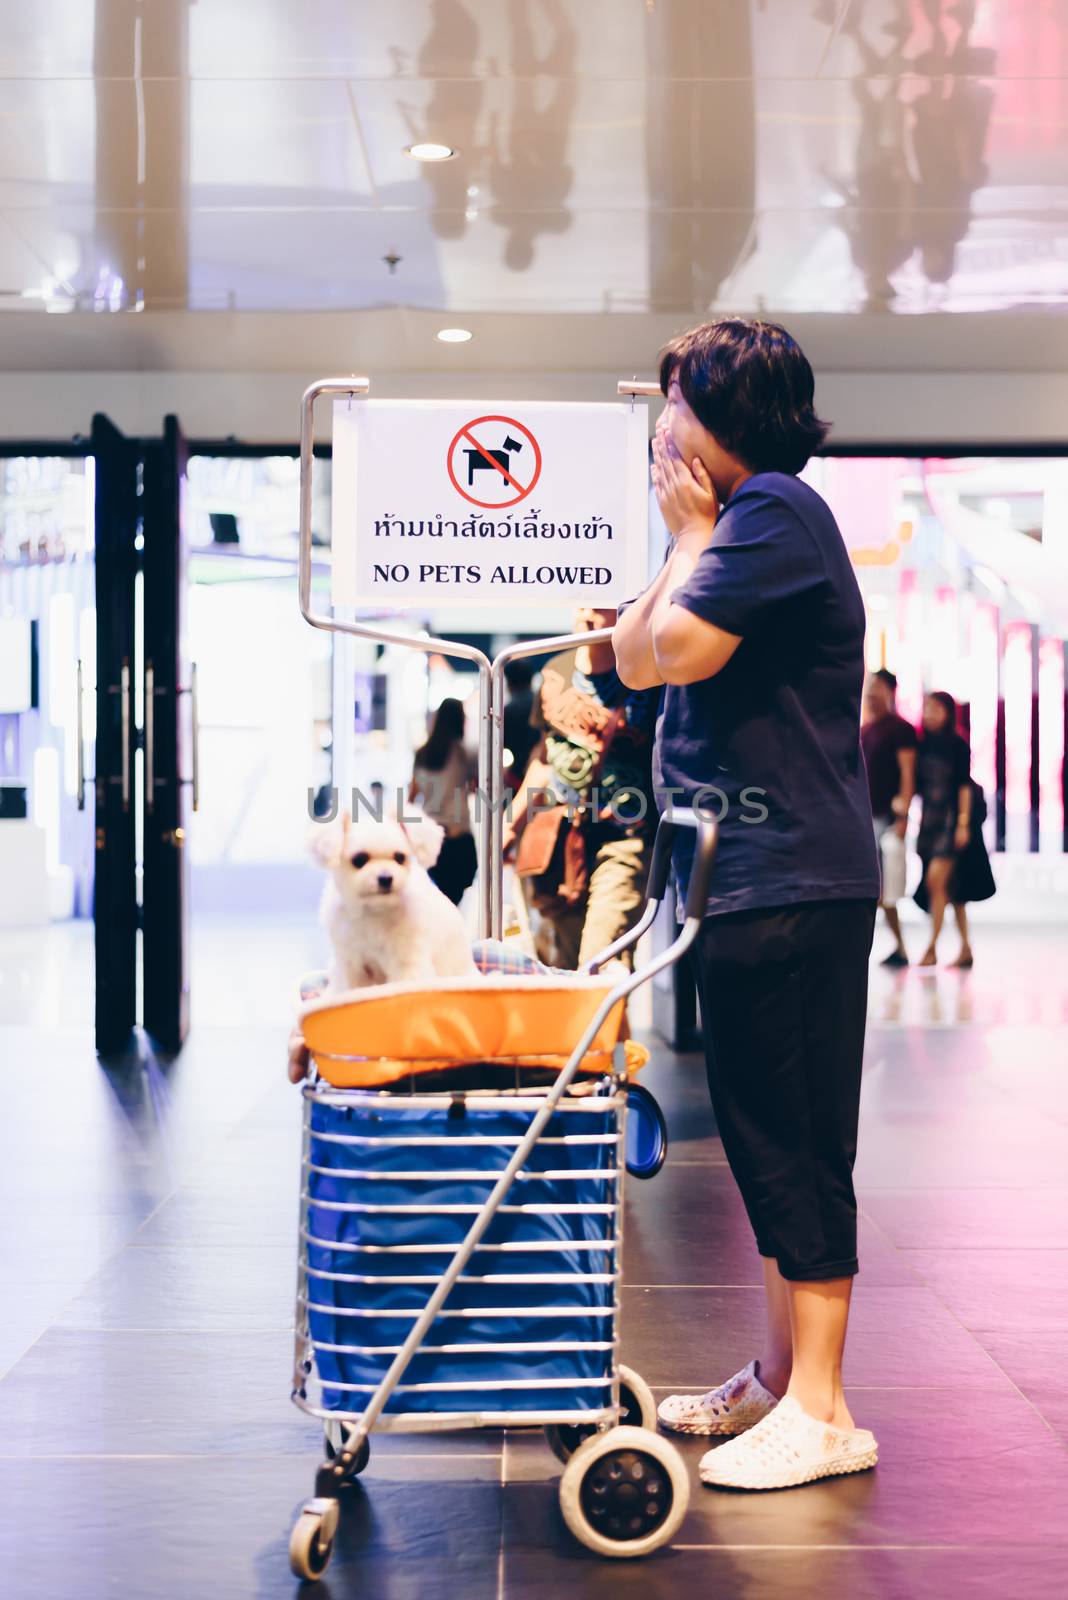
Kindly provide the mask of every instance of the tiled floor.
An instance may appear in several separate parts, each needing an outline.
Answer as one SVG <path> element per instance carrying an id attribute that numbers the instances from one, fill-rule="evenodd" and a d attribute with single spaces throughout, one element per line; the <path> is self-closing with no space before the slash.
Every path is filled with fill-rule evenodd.
<path id="1" fill-rule="evenodd" d="M 556 1596 L 809 1600 L 813 1597 L 1038 1600 L 1068 1592 L 1068 1066 L 1063 1040 L 1068 934 L 988 926 L 974 973 L 874 973 L 860 1159 L 862 1269 L 846 1366 L 851 1408 L 881 1440 L 876 1472 L 762 1497 L 715 1494 L 695 1482 L 700 1441 L 681 1444 L 695 1477 L 692 1505 L 674 1548 L 640 1564 L 599 1563 L 565 1535 L 556 1506 L 557 1464 L 538 1434 L 376 1440 L 370 1469 L 350 1495 L 329 1578 L 310 1593 L 390 1600 L 492 1600 Z M 313 1486 L 317 1430 L 288 1405 L 299 1109 L 280 1067 L 294 975 L 320 954 L 313 927 L 216 922 L 195 929 L 197 1022 L 185 1051 L 172 1065 L 139 1058 L 103 1070 L 92 1056 L 86 930 L 70 929 L 0 939 L 0 1569 L 5 1600 L 205 1600 L 292 1595 L 285 1550 L 293 1513 Z M 726 1377 L 752 1355 L 762 1316 L 757 1263 L 708 1112 L 700 1063 L 657 1049 L 646 1079 L 669 1113 L 673 1153 L 658 1179 L 628 1187 L 624 1356 L 661 1393 Z"/>

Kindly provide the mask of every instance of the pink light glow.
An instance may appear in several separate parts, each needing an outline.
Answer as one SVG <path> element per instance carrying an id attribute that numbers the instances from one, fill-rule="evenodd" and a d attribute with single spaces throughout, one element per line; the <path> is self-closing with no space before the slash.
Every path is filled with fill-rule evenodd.
<path id="1" fill-rule="evenodd" d="M 1047 638 L 1041 640 L 1039 646 L 1039 748 L 1040 836 L 1049 838 L 1052 848 L 1062 848 L 1064 820 L 1062 778 L 1064 755 L 1064 696 L 1065 692 L 1064 647 L 1059 639 Z"/>
<path id="2" fill-rule="evenodd" d="M 929 682 L 931 688 L 949 692 L 958 700 L 966 698 L 967 692 L 960 647 L 957 592 L 950 587 L 940 587 L 932 598 L 929 637 Z"/>
<path id="3" fill-rule="evenodd" d="M 1032 699 L 1032 626 L 1024 622 L 1012 622 L 1005 627 L 1003 658 L 1003 686 L 1005 710 L 1006 776 L 1006 815 L 1010 819 L 1030 816 Z"/>
<path id="4" fill-rule="evenodd" d="M 859 551 L 875 560 L 875 565 L 892 565 L 900 552 L 896 539 L 900 516 L 901 493 L 900 482 L 909 465 L 904 458 L 830 458 L 812 459 L 799 476 L 819 492 L 833 512 L 850 553 Z"/>
<path id="5" fill-rule="evenodd" d="M 971 619 L 970 656 L 967 675 L 967 697 L 970 703 L 970 726 L 973 774 L 991 801 L 996 785 L 996 733 L 998 678 L 998 614 L 995 605 L 977 601 Z"/>
<path id="6" fill-rule="evenodd" d="M 907 570 L 901 573 L 897 617 L 897 650 L 889 665 L 898 678 L 897 703 L 899 714 L 914 724 L 918 724 L 922 713 L 923 689 L 923 632 L 922 597 L 918 589 L 914 572 Z"/>

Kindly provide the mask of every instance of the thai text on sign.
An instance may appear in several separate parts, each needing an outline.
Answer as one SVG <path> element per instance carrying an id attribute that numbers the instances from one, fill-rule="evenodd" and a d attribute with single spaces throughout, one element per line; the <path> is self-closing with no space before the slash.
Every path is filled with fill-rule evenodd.
<path id="1" fill-rule="evenodd" d="M 519 598 L 533 605 L 614 604 L 643 587 L 646 574 L 648 492 L 646 407 L 619 404 L 341 400 L 334 407 L 332 502 L 332 596 L 335 607 L 405 603 L 491 605 Z"/>

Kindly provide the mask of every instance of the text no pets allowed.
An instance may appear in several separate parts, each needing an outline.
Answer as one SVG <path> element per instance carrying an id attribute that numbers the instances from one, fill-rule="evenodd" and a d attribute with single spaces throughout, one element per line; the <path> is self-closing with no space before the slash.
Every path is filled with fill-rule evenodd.
<path id="1" fill-rule="evenodd" d="M 400 585 L 414 579 L 420 584 L 454 585 L 475 587 L 485 583 L 508 587 L 528 585 L 567 585 L 588 588 L 605 587 L 613 582 L 613 573 L 609 567 L 577 565 L 497 565 L 488 574 L 475 565 L 426 562 L 413 569 L 404 563 L 374 563 L 372 567 L 372 583 Z"/>

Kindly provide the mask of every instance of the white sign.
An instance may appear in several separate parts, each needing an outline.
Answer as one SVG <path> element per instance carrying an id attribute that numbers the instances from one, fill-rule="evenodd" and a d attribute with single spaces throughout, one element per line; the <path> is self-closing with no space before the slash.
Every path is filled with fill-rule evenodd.
<path id="1" fill-rule="evenodd" d="M 410 602 L 491 606 L 519 599 L 532 605 L 614 605 L 644 587 L 647 567 L 648 488 L 646 407 L 642 405 L 523 402 L 341 400 L 334 407 L 332 497 L 332 598 L 335 606 L 353 608 Z"/>

